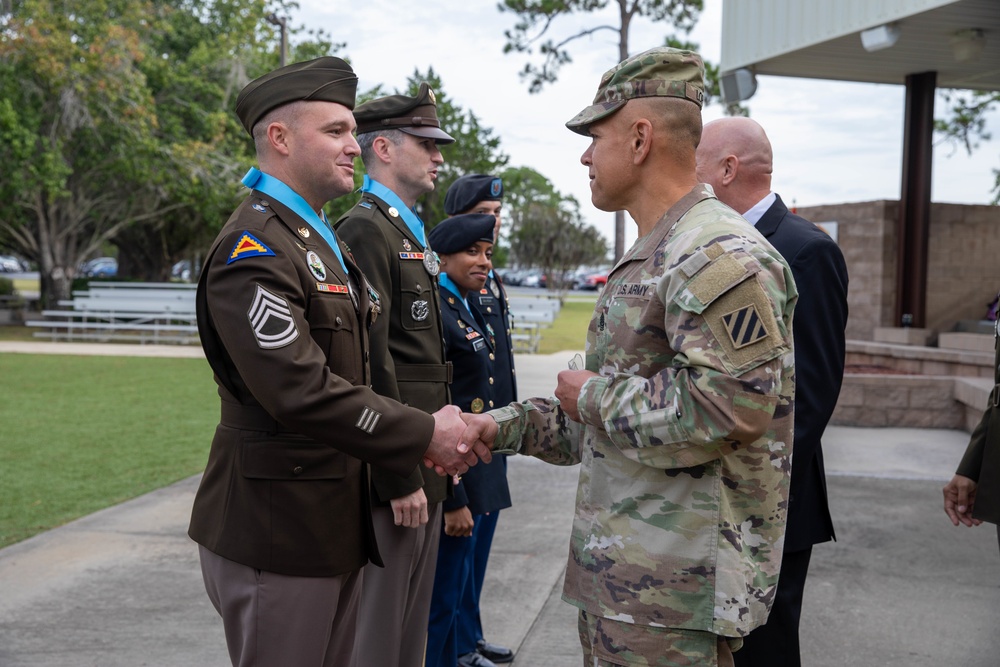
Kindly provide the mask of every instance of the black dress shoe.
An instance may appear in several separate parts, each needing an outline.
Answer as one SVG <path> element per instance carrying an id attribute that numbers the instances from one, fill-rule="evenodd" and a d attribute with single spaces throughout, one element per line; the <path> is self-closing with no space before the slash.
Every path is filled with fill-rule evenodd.
<path id="1" fill-rule="evenodd" d="M 458 661 L 458 667 L 496 667 L 495 663 L 484 656 L 477 652 L 472 652 L 459 656 Z"/>
<path id="2" fill-rule="evenodd" d="M 487 642 L 483 639 L 477 642 L 477 652 L 481 655 L 487 658 L 494 663 L 504 663 L 511 662 L 514 657 L 514 652 L 509 648 Z"/>

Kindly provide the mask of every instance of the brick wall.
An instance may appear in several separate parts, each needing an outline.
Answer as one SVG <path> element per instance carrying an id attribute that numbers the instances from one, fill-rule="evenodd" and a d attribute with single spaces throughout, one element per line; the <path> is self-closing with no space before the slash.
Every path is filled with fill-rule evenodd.
<path id="1" fill-rule="evenodd" d="M 927 328 L 950 332 L 959 320 L 977 320 L 983 317 L 989 303 L 1000 288 L 1000 207 L 982 205 L 932 204 L 928 262 L 927 301 Z M 875 201 L 799 208 L 798 213 L 813 222 L 838 222 L 838 242 L 844 253 L 850 277 L 848 339 L 872 340 L 875 327 L 897 326 L 894 315 L 896 294 L 898 201 Z"/>

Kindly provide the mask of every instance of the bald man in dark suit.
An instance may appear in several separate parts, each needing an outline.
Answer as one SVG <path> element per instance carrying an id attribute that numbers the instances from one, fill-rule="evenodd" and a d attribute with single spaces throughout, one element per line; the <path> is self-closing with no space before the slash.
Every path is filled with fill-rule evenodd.
<path id="1" fill-rule="evenodd" d="M 836 539 L 828 503 L 821 439 L 838 400 L 844 370 L 848 277 L 845 260 L 837 243 L 820 228 L 789 210 L 778 195 L 771 191 L 772 149 L 764 130 L 750 118 L 734 117 L 706 123 L 696 156 L 698 179 L 711 185 L 719 199 L 744 216 L 774 246 L 789 264 L 799 293 L 793 325 L 796 384 L 794 434 L 790 496 L 784 551 L 776 597 L 766 624 L 751 632 L 734 656 L 737 667 L 799 667 L 800 661 L 798 630 L 804 587 L 813 545 Z"/>

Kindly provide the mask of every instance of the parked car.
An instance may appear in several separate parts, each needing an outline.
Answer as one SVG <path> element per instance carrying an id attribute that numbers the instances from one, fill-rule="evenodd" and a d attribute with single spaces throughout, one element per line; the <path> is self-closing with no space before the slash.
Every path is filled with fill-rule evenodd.
<path id="1" fill-rule="evenodd" d="M 192 263 L 188 260 L 182 260 L 172 265 L 171 277 L 186 282 L 190 281 L 192 276 Z"/>
<path id="2" fill-rule="evenodd" d="M 117 276 L 118 264 L 117 260 L 112 257 L 100 257 L 85 262 L 81 267 L 81 275 L 91 278 L 107 278 Z"/>
<path id="3" fill-rule="evenodd" d="M 539 269 L 531 269 L 525 273 L 521 280 L 520 285 L 526 287 L 539 287 L 544 288 L 546 285 L 546 275 Z"/>
<path id="4" fill-rule="evenodd" d="M 576 285 L 576 289 L 585 290 L 599 290 L 603 289 L 607 282 L 609 270 L 603 270 L 588 274 L 578 281 Z"/>
<path id="5" fill-rule="evenodd" d="M 24 271 L 21 262 L 16 257 L 4 255 L 0 255 L 0 272 L 5 272 L 16 273 Z"/>

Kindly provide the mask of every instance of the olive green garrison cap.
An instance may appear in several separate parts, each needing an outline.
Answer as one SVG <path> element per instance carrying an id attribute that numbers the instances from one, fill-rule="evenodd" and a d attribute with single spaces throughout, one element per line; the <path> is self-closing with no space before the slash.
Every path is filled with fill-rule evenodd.
<path id="1" fill-rule="evenodd" d="M 308 61 L 295 63 L 272 71 L 252 81 L 244 87 L 237 98 L 236 113 L 247 132 L 252 134 L 253 126 L 270 111 L 282 105 L 298 101 L 325 101 L 339 103 L 350 109 L 354 109 L 358 78 L 349 64 L 340 58 L 327 56 Z"/>

